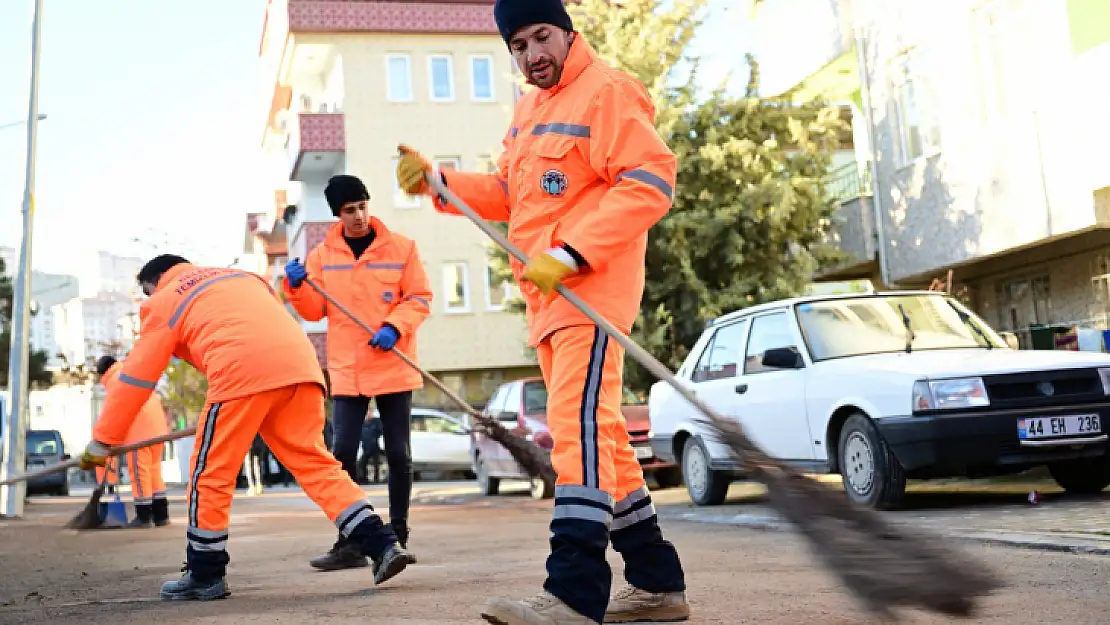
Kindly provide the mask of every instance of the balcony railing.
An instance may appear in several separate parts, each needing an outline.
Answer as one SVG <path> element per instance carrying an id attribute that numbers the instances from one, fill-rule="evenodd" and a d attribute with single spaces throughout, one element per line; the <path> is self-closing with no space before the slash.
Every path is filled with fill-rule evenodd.
<path id="1" fill-rule="evenodd" d="M 826 177 L 826 191 L 828 196 L 841 203 L 859 197 L 872 195 L 872 189 L 870 168 L 865 166 L 861 173 L 857 163 L 849 163 L 830 172 Z"/>

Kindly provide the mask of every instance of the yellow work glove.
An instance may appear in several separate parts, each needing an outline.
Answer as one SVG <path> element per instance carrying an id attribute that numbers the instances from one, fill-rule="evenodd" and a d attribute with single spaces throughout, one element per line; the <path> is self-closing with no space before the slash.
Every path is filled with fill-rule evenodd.
<path id="1" fill-rule="evenodd" d="M 108 447 L 94 440 L 87 444 L 87 446 L 80 459 L 80 468 L 83 470 L 89 470 L 95 467 L 101 466 L 105 466 L 109 453 Z"/>
<path id="2" fill-rule="evenodd" d="M 398 149 L 401 154 L 397 168 L 396 175 L 400 188 L 410 195 L 422 195 L 427 193 L 429 188 L 425 178 L 426 174 L 432 171 L 432 164 L 418 152 L 404 145 L 399 145 Z"/>
<path id="3" fill-rule="evenodd" d="M 578 271 L 577 264 L 573 257 L 563 248 L 553 248 L 540 255 L 533 258 L 529 261 L 521 279 L 531 282 L 537 286 L 543 294 L 548 295 L 550 300 L 558 284 L 566 277 Z"/>

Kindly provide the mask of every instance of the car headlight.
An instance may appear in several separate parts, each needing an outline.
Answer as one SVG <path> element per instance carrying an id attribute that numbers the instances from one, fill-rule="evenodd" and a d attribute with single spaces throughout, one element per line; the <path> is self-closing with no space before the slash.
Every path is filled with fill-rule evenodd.
<path id="1" fill-rule="evenodd" d="M 1110 395 L 1110 368 L 1099 368 L 1098 371 L 1101 381 L 1103 390 L 1105 395 Z"/>
<path id="2" fill-rule="evenodd" d="M 985 385 L 980 377 L 939 380 L 920 380 L 915 383 L 913 389 L 912 407 L 914 412 L 933 410 L 985 407 L 990 405 L 989 399 Z"/>

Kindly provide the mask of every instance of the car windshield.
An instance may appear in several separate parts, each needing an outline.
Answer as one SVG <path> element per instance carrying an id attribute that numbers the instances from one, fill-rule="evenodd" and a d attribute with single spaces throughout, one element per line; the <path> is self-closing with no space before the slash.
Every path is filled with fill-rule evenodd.
<path id="1" fill-rule="evenodd" d="M 54 434 L 51 432 L 31 431 L 27 433 L 26 448 L 29 454 L 54 454 L 58 453 L 58 444 Z"/>
<path id="2" fill-rule="evenodd" d="M 911 351 L 987 347 L 1005 347 L 1005 343 L 988 325 L 949 296 L 914 294 L 909 295 L 875 296 L 808 302 L 796 306 L 798 319 L 812 358 L 816 361 L 853 356 L 906 351 L 909 340 Z M 903 314 L 908 320 L 911 338 Z"/>
<path id="3" fill-rule="evenodd" d="M 546 412 L 547 396 L 548 396 L 545 384 L 541 381 L 525 383 L 523 392 L 524 398 L 524 409 L 526 414 L 542 414 Z"/>

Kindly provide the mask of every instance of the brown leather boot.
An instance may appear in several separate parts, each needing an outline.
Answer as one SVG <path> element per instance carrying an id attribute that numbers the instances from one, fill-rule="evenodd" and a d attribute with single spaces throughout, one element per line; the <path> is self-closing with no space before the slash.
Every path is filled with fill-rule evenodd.
<path id="1" fill-rule="evenodd" d="M 691 613 L 685 591 L 662 593 L 651 593 L 627 584 L 613 596 L 606 612 L 604 623 L 659 622 L 675 622 L 688 620 Z"/>

